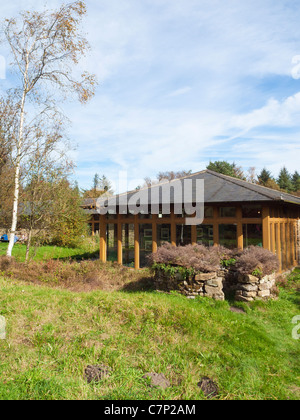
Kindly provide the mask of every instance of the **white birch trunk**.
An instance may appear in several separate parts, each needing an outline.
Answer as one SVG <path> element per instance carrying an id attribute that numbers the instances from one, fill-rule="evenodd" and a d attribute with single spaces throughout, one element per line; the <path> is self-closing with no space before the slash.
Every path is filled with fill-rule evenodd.
<path id="1" fill-rule="evenodd" d="M 20 114 L 20 124 L 18 137 L 17 148 L 17 152 L 15 168 L 15 175 L 14 198 L 13 205 L 12 222 L 9 243 L 6 256 L 11 257 L 12 255 L 12 250 L 14 246 L 17 226 L 18 216 L 19 199 L 20 183 L 20 174 L 21 158 L 23 142 L 24 115 L 26 94 L 26 82 L 28 65 L 26 71 L 24 75 L 24 88 L 22 98 Z"/>

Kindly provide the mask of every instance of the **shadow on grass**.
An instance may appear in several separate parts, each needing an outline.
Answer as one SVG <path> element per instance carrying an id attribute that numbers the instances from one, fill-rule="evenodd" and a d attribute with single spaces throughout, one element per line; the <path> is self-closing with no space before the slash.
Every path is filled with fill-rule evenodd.
<path id="1" fill-rule="evenodd" d="M 150 277 L 147 277 L 146 276 L 132 282 L 125 284 L 121 290 L 121 291 L 129 293 L 146 292 L 153 292 L 156 290 L 154 286 L 153 277 L 149 276 Z"/>
<path id="2" fill-rule="evenodd" d="M 99 252 L 97 251 L 93 252 L 80 253 L 75 255 L 64 257 L 60 257 L 52 258 L 53 260 L 64 261 L 76 261 L 78 262 L 86 260 L 98 260 L 99 258 Z"/>

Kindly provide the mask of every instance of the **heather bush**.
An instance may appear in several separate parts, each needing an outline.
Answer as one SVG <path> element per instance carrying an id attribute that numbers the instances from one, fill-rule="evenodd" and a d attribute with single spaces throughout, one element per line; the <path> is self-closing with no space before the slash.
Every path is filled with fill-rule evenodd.
<path id="1" fill-rule="evenodd" d="M 238 272 L 242 274 L 252 274 L 258 277 L 262 277 L 273 273 L 279 270 L 279 263 L 278 259 L 272 252 L 261 247 L 250 246 L 249 248 L 245 249 L 242 253 L 238 258 L 235 266 Z"/>
<path id="2" fill-rule="evenodd" d="M 151 255 L 150 260 L 151 265 L 155 264 L 174 265 L 181 266 L 189 269 L 192 268 L 196 271 L 201 272 L 210 272 L 218 270 L 220 267 L 220 248 L 210 248 L 200 245 L 191 245 L 174 247 L 170 244 L 164 244 L 158 249 L 157 253 Z"/>
<path id="3" fill-rule="evenodd" d="M 271 274 L 279 269 L 279 263 L 277 258 L 271 252 L 260 247 L 252 246 L 242 251 L 238 249 L 231 250 L 221 246 L 208 248 L 202 245 L 191 245 L 175 247 L 170 244 L 165 244 L 158 249 L 157 253 L 151 255 L 149 260 L 151 266 L 163 265 L 180 266 L 202 273 L 218 271 L 221 267 L 227 268 L 234 267 L 236 271 L 242 274 L 253 274 L 259 277 Z"/>

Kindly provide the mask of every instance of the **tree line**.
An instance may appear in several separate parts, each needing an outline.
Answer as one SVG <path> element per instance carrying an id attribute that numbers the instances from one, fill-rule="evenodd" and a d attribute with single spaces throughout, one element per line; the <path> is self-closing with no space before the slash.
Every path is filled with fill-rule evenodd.
<path id="1" fill-rule="evenodd" d="M 296 170 L 292 175 L 285 166 L 281 169 L 277 178 L 273 176 L 271 172 L 265 168 L 264 168 L 258 173 L 255 167 L 250 167 L 246 173 L 242 167 L 237 165 L 235 162 L 231 163 L 226 161 L 210 161 L 206 169 L 225 175 L 246 181 L 254 184 L 300 196 L 300 174 Z M 158 183 L 164 180 L 172 181 L 172 180 L 185 177 L 192 174 L 192 170 L 182 170 L 180 171 L 171 171 L 159 172 L 154 180 L 148 177 L 145 178 L 143 187 L 149 187 Z M 140 185 L 137 189 L 141 189 Z"/>
<path id="2" fill-rule="evenodd" d="M 235 163 L 230 163 L 226 161 L 217 161 L 213 162 L 210 162 L 207 169 L 226 175 L 230 176 L 272 189 L 289 193 L 295 195 L 300 196 L 300 175 L 298 171 L 290 174 L 285 166 L 282 167 L 277 178 L 273 176 L 271 172 L 267 168 L 263 168 L 260 172 L 257 173 L 256 168 L 251 166 L 245 174 L 242 168 Z"/>

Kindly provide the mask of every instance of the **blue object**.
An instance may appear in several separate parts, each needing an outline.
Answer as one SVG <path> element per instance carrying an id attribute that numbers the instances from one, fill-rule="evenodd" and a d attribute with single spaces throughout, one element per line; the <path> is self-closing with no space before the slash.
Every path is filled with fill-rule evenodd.
<path id="1" fill-rule="evenodd" d="M 1 238 L 1 242 L 9 242 L 9 239 L 7 234 L 3 235 Z M 18 240 L 18 237 L 16 236 L 15 235 L 14 242 L 15 244 Z"/>

